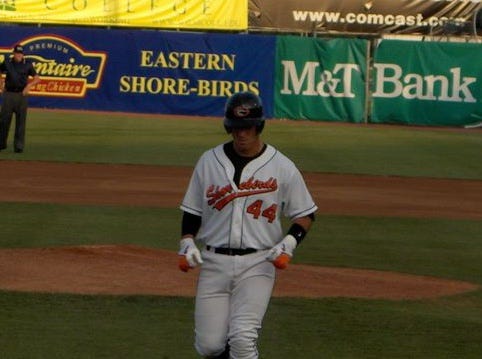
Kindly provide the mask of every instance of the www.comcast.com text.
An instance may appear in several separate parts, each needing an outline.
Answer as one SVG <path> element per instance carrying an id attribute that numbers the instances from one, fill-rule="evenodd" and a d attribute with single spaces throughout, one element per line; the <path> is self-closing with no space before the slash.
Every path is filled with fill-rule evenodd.
<path id="1" fill-rule="evenodd" d="M 344 15 L 340 12 L 311 11 L 297 10 L 292 11 L 294 21 L 299 22 L 323 22 L 329 24 L 346 24 L 388 26 L 396 25 L 397 26 L 412 26 L 429 27 L 442 26 L 448 22 L 452 22 L 456 24 L 462 24 L 466 22 L 466 19 L 462 18 L 437 17 L 433 16 L 426 18 L 421 14 L 413 15 L 378 14 L 352 13 L 348 13 Z"/>

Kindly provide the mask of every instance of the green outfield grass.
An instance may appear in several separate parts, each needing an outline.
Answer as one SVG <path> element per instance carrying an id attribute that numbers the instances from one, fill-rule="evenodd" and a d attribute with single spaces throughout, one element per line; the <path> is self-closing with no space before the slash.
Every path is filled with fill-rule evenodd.
<path id="1" fill-rule="evenodd" d="M 344 299 L 324 299 L 314 300 L 273 298 L 260 337 L 261 358 L 301 358 L 305 359 L 332 358 L 434 358 L 469 358 L 478 359 L 482 350 L 482 293 L 478 293 L 423 302 L 399 302 Z M 169 298 L 146 296 L 120 297 L 102 296 L 83 296 L 0 292 L 0 316 L 2 327 L 0 334 L 2 357 L 12 359 L 35 359 L 58 358 L 78 359 L 109 358 L 122 359 L 197 358 L 191 346 L 193 335 L 193 298 Z"/>
<path id="2" fill-rule="evenodd" d="M 274 298 L 266 316 L 260 339 L 261 358 L 314 359 L 322 358 L 379 359 L 405 358 L 418 359 L 482 358 L 482 289 L 461 295 L 427 300 L 403 301 L 326 298 L 311 300 L 296 298 Z M 20 293 L 0 291 L 0 359 L 80 359 L 197 358 L 193 348 L 193 298 L 174 298 L 151 296 L 92 296 L 61 294 Z M 267 124 L 265 139 L 287 154 L 303 171 L 453 178 L 482 179 L 482 133 L 478 130 L 472 131 L 385 126 L 296 123 L 283 121 L 272 121 Z M 294 263 L 374 269 L 463 280 L 482 285 L 482 221 L 432 218 L 389 218 L 319 215 L 309 236 L 296 252 Z M 169 119 L 152 116 L 61 112 L 30 110 L 26 150 L 22 155 L 11 153 L 11 148 L 0 153 L 0 172 L 3 159 L 193 166 L 202 151 L 227 139 L 219 119 Z M 180 227 L 180 211 L 175 208 L 150 208 L 20 203 L 0 203 L 0 248 L 71 246 L 89 244 L 127 244 L 177 250 Z"/>
<path id="3" fill-rule="evenodd" d="M 264 135 L 266 141 L 274 145 L 294 160 L 299 167 L 306 171 L 411 176 L 482 179 L 482 164 L 480 160 L 482 137 L 480 130 L 460 130 L 422 129 L 410 127 L 326 124 L 301 122 L 298 126 L 291 121 L 268 121 Z M 203 120 L 184 118 L 169 119 L 162 117 L 135 115 L 62 112 L 31 110 L 28 124 L 26 152 L 21 155 L 12 153 L 11 149 L 0 154 L 0 158 L 34 160 L 119 163 L 192 166 L 203 151 L 230 138 L 224 132 L 220 119 Z"/>

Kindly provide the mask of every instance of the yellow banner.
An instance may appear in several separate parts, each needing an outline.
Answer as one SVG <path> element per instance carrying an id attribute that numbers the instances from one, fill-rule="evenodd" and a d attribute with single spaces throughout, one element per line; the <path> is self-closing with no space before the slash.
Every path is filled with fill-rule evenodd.
<path id="1" fill-rule="evenodd" d="M 0 0 L 0 22 L 21 23 L 32 23 L 111 26 L 138 27 L 178 29 L 229 30 L 247 30 L 248 14 L 247 0 L 127 0 Z"/>

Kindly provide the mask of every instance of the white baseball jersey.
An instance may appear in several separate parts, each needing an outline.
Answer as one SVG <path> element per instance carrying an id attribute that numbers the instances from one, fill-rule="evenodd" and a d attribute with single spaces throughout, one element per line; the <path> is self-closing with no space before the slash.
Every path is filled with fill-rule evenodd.
<path id="1" fill-rule="evenodd" d="M 196 237 L 201 243 L 215 247 L 269 249 L 278 243 L 283 237 L 280 219 L 281 214 L 291 219 L 306 216 L 316 211 L 317 207 L 308 191 L 302 176 L 292 161 L 273 147 L 268 144 L 264 153 L 244 166 L 238 186 L 233 182 L 234 166 L 223 150 L 223 144 L 203 153 L 196 165 L 184 198 L 180 207 L 183 211 L 202 217 L 202 225 Z"/>

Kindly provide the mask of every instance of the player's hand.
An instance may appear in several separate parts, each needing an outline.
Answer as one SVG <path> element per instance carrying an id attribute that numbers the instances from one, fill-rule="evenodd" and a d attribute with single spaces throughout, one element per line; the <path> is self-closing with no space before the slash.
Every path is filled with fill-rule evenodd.
<path id="1" fill-rule="evenodd" d="M 200 264 L 204 263 L 203 262 L 200 251 L 196 246 L 192 238 L 185 238 L 180 240 L 180 249 L 178 253 L 179 255 L 179 267 L 181 271 L 187 272 L 191 268 L 193 268 Z"/>
<path id="2" fill-rule="evenodd" d="M 25 97 L 26 96 L 29 94 L 31 88 L 31 84 L 29 84 L 23 89 L 22 93 Z"/>
<path id="3" fill-rule="evenodd" d="M 293 235 L 288 234 L 284 237 L 282 241 L 269 250 L 266 258 L 273 263 L 274 266 L 279 269 L 285 269 L 293 256 L 293 252 L 297 245 L 297 242 Z"/>

